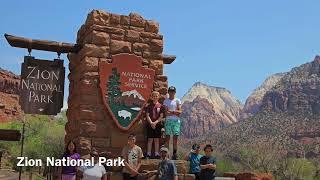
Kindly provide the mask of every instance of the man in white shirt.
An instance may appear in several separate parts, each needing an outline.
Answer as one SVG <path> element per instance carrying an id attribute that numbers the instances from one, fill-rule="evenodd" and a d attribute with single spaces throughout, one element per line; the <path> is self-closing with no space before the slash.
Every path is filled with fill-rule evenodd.
<path id="1" fill-rule="evenodd" d="M 108 179 L 106 173 L 106 171 L 104 167 L 105 166 L 99 165 L 98 159 L 99 161 L 99 155 L 98 153 L 94 148 L 90 154 L 92 158 L 93 156 L 94 158 L 94 166 L 83 166 L 79 167 L 79 169 L 83 174 L 83 180 L 106 180 Z"/>
<path id="2" fill-rule="evenodd" d="M 181 100 L 175 97 L 176 92 L 176 88 L 172 86 L 168 88 L 169 99 L 168 97 L 164 102 L 165 107 L 166 105 L 166 117 L 165 126 L 166 140 L 166 144 L 168 148 L 170 144 L 170 137 L 173 136 L 173 154 L 172 159 L 175 160 L 177 159 L 177 148 L 178 136 L 180 135 L 180 131 L 181 125 L 180 115 L 182 111 L 181 106 Z"/>

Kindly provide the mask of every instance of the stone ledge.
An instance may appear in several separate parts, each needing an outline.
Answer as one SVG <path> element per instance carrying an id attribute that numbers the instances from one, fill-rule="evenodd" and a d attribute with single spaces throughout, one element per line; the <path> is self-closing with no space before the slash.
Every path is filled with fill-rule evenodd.
<path id="1" fill-rule="evenodd" d="M 143 159 L 141 163 L 140 171 L 149 171 L 158 169 L 158 165 L 160 161 L 161 160 L 155 159 Z M 175 160 L 175 165 L 176 163 L 178 173 L 184 174 L 188 173 L 189 169 L 189 166 L 187 161 L 181 160 Z"/>

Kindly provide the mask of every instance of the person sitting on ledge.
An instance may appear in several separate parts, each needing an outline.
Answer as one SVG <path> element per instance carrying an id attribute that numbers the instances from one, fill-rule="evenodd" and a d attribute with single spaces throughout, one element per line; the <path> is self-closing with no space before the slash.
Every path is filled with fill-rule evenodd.
<path id="1" fill-rule="evenodd" d="M 160 161 L 158 166 L 158 170 L 150 171 L 144 171 L 144 175 L 143 173 L 144 178 L 142 179 L 147 179 L 166 180 L 178 180 L 178 175 L 176 166 L 174 161 L 173 161 L 168 158 L 169 156 L 169 150 L 168 148 L 163 146 L 160 150 L 161 161 Z"/>
<path id="2" fill-rule="evenodd" d="M 200 180 L 214 180 L 215 178 L 216 161 L 214 157 L 212 156 L 213 148 L 210 144 L 209 144 L 204 147 L 205 156 L 201 157 L 200 160 L 200 165 L 201 169 L 200 176 Z"/>
<path id="3" fill-rule="evenodd" d="M 123 149 L 121 155 L 125 160 L 125 166 L 123 169 L 123 180 L 136 180 L 137 178 L 139 169 L 141 165 L 141 158 L 143 158 L 143 153 L 141 148 L 135 144 L 136 142 L 136 135 L 132 133 L 128 137 L 128 143 Z"/>
<path id="4" fill-rule="evenodd" d="M 196 178 L 196 180 L 200 180 L 200 170 L 201 172 L 200 164 L 200 160 L 202 156 L 202 155 L 198 154 L 200 153 L 200 145 L 196 144 L 195 143 L 192 147 L 191 152 L 186 154 L 185 158 L 183 158 L 187 161 L 190 161 L 190 174 L 194 174 Z"/>
<path id="5" fill-rule="evenodd" d="M 163 105 L 159 103 L 160 93 L 156 91 L 152 92 L 151 97 L 152 102 L 146 107 L 146 115 L 147 123 L 146 127 L 147 131 L 147 137 L 148 141 L 147 148 L 147 158 L 152 158 L 151 153 L 153 142 L 154 144 L 154 152 L 155 152 L 154 156 L 156 159 L 160 159 L 159 148 L 159 141 L 161 137 L 162 133 L 161 129 L 163 128 L 163 119 L 165 111 L 165 109 Z"/>

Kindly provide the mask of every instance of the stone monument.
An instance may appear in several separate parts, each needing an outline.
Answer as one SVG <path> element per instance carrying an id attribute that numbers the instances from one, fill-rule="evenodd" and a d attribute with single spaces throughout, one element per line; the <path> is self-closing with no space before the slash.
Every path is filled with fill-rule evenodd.
<path id="1" fill-rule="evenodd" d="M 85 24 L 82 25 L 77 35 L 77 44 L 82 47 L 78 53 L 68 53 L 70 75 L 69 73 L 68 77 L 70 82 L 69 87 L 68 109 L 67 112 L 68 121 L 66 125 L 66 134 L 65 139 L 66 143 L 72 139 L 76 142 L 78 152 L 83 156 L 88 155 L 93 147 L 100 152 L 106 151 L 111 152 L 114 157 L 120 155 L 121 149 L 127 142 L 128 133 L 135 133 L 137 136 L 137 144 L 144 149 L 146 145 L 146 139 L 144 129 L 141 103 L 136 107 L 130 107 L 140 113 L 136 114 L 128 108 L 122 111 L 116 111 L 110 107 L 108 93 L 111 88 L 108 89 L 102 88 L 112 83 L 105 78 L 112 77 L 111 72 L 115 63 L 121 64 L 125 67 L 138 66 L 137 68 L 145 69 L 149 72 L 148 76 L 136 81 L 142 81 L 153 80 L 148 85 L 146 92 L 139 91 L 144 95 L 142 99 L 147 102 L 149 92 L 150 94 L 152 90 L 158 91 L 165 97 L 168 85 L 167 78 L 163 73 L 163 68 L 164 64 L 170 64 L 175 60 L 175 56 L 168 56 L 163 54 L 163 37 L 159 32 L 159 25 L 156 21 L 146 20 L 138 14 L 131 12 L 128 16 L 109 13 L 99 10 L 94 10 L 88 14 Z M 114 75 L 119 75 L 122 95 L 125 88 L 121 79 L 125 77 L 125 72 L 122 73 L 114 71 Z M 112 98 L 113 104 L 121 103 L 116 98 Z M 126 93 L 132 94 L 133 89 L 127 89 Z M 115 60 L 120 56 L 124 57 L 121 61 Z M 112 93 L 118 95 L 117 90 Z M 121 121 L 128 121 L 127 124 Z M 132 95 L 136 98 L 136 93 Z"/>

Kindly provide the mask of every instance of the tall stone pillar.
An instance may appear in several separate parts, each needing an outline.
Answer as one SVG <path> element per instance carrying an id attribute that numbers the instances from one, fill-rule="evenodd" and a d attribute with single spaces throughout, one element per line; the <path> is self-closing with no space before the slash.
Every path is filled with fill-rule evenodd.
<path id="1" fill-rule="evenodd" d="M 154 21 L 146 20 L 136 13 L 130 13 L 129 16 L 113 14 L 98 10 L 93 10 L 87 17 L 85 24 L 81 26 L 77 36 L 77 44 L 81 45 L 82 49 L 77 53 L 68 54 L 70 74 L 68 76 L 70 82 L 67 114 L 68 120 L 66 127 L 66 132 L 65 141 L 73 140 L 76 142 L 78 152 L 83 156 L 88 154 L 93 147 L 100 151 L 110 151 L 115 155 L 119 155 L 123 146 L 127 143 L 127 137 L 129 133 L 134 132 L 137 136 L 137 144 L 143 148 L 146 146 L 146 142 L 142 120 L 139 120 L 129 131 L 123 131 L 119 129 L 111 118 L 109 112 L 105 110 L 99 85 L 99 63 L 104 62 L 112 63 L 112 55 L 123 53 L 135 54 L 143 58 L 143 66 L 154 69 L 156 74 L 153 89 L 159 91 L 162 95 L 166 95 L 167 85 L 167 77 L 163 75 L 164 56 L 163 55 L 163 37 L 159 32 L 159 24 Z M 126 64 L 130 67 L 130 61 Z"/>

